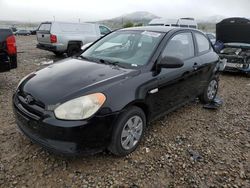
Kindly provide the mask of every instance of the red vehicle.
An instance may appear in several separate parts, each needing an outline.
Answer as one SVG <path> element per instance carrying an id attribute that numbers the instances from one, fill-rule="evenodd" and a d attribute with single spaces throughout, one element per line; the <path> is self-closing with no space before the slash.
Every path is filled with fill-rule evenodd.
<path id="1" fill-rule="evenodd" d="M 10 29 L 0 29 L 0 72 L 3 72 L 8 71 L 12 69 L 17 68 L 17 54 L 16 41 L 15 37 Z"/>

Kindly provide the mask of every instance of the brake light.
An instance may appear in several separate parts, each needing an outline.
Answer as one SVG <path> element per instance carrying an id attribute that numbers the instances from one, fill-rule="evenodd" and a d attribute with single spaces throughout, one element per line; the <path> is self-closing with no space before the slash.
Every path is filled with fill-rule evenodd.
<path id="1" fill-rule="evenodd" d="M 57 41 L 57 36 L 52 34 L 51 33 L 50 38 L 51 43 L 56 43 Z"/>
<path id="2" fill-rule="evenodd" d="M 14 35 L 7 37 L 6 41 L 7 45 L 7 51 L 9 55 L 15 55 L 17 53 L 16 42 Z"/>

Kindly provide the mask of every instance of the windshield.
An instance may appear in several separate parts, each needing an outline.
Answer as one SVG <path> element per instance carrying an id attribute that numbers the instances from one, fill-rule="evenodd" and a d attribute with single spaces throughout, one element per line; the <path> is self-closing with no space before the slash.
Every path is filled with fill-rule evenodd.
<path id="1" fill-rule="evenodd" d="M 97 59 L 103 62 L 107 63 L 107 62 L 130 68 L 133 67 L 137 67 L 141 66 L 146 65 L 155 49 L 160 42 L 164 34 L 162 33 L 146 31 L 117 31 L 105 37 L 96 43 L 84 52 L 81 56 L 87 58 L 92 59 Z"/>

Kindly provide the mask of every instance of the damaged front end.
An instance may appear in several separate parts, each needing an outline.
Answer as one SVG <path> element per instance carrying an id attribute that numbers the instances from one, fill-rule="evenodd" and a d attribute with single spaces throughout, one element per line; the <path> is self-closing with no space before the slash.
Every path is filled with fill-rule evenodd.
<path id="1" fill-rule="evenodd" d="M 250 75 L 250 34 L 249 36 L 250 30 L 250 21 L 249 19 L 241 18 L 229 18 L 222 21 L 216 25 L 216 30 L 217 42 L 223 44 L 223 48 L 221 48 L 218 52 L 218 56 L 219 54 L 224 70 L 222 71 L 233 72 L 243 72 L 247 74 L 248 75 Z"/>
<path id="2" fill-rule="evenodd" d="M 225 67 L 223 71 L 234 72 L 243 72 L 249 74 L 250 74 L 250 47 L 248 48 L 240 46 L 242 47 L 227 46 L 227 45 L 220 51 L 219 56 Z"/>

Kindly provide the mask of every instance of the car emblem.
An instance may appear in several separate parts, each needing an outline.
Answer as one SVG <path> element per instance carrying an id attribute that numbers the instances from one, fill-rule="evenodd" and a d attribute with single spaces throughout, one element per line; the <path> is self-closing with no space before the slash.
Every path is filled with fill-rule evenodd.
<path id="1" fill-rule="evenodd" d="M 31 104 L 34 100 L 32 96 L 28 95 L 27 95 L 24 100 L 26 104 Z"/>

